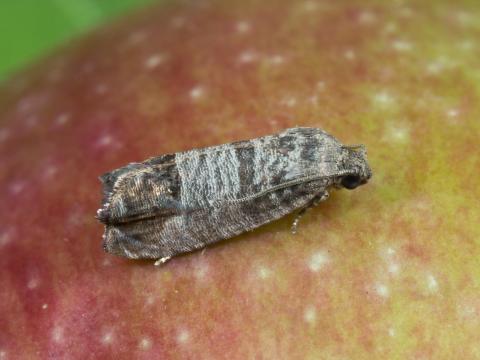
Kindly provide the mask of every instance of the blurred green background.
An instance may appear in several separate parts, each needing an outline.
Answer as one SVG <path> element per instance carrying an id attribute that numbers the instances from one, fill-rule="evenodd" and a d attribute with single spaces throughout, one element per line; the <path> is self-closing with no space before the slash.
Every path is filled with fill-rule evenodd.
<path id="1" fill-rule="evenodd" d="M 14 72 L 20 69 L 65 41 L 106 21 L 111 18 L 133 9 L 138 8 L 154 1 L 155 0 L 0 0 L 0 81 L 4 80 Z"/>

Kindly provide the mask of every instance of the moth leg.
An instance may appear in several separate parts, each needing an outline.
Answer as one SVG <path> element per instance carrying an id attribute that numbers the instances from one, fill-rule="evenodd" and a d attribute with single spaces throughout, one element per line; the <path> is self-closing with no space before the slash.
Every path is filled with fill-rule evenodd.
<path id="1" fill-rule="evenodd" d="M 159 266 L 165 263 L 172 258 L 170 257 L 172 256 L 167 256 L 162 258 L 161 258 L 155 261 L 154 266 Z"/>
<path id="2" fill-rule="evenodd" d="M 306 212 L 309 209 L 316 206 L 321 202 L 327 200 L 330 194 L 326 191 L 322 191 L 324 192 L 320 193 L 316 196 L 304 207 L 299 211 L 292 224 L 291 229 L 292 234 L 296 234 L 297 232 L 298 225 L 300 220 Z"/>

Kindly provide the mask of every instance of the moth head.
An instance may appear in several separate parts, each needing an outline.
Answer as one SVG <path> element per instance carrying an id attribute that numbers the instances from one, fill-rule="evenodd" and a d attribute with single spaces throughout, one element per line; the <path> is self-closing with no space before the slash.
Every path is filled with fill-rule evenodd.
<path id="1" fill-rule="evenodd" d="M 354 189 L 359 186 L 366 183 L 367 182 L 360 177 L 361 176 L 355 175 L 347 175 L 343 177 L 342 176 L 341 182 L 340 182 L 343 187 L 347 189 Z"/>
<path id="2" fill-rule="evenodd" d="M 352 146 L 343 146 L 343 162 L 344 174 L 338 178 L 338 182 L 340 186 L 350 190 L 354 189 L 361 185 L 366 184 L 371 177 L 372 173 L 367 161 L 366 154 L 366 148 L 362 145 L 354 145 Z"/>

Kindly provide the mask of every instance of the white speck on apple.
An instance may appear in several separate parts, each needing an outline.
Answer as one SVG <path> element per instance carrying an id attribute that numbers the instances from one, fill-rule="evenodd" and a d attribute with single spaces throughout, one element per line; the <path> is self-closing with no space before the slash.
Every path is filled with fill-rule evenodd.
<path id="1" fill-rule="evenodd" d="M 378 104 L 383 106 L 392 104 L 394 101 L 394 99 L 392 95 L 385 91 L 382 91 L 373 95 L 373 99 L 374 103 Z"/>
<path id="2" fill-rule="evenodd" d="M 283 64 L 284 62 L 285 64 L 285 57 L 279 54 L 275 54 L 277 55 L 273 55 L 267 58 L 267 64 L 274 65 L 274 66 Z"/>
<path id="3" fill-rule="evenodd" d="M 384 261 L 385 261 L 388 273 L 392 275 L 396 275 L 398 274 L 400 270 L 400 266 L 397 260 L 395 259 L 396 251 L 395 249 L 389 246 L 385 249 L 381 250 L 380 254 Z"/>
<path id="4" fill-rule="evenodd" d="M 80 225 L 85 215 L 84 212 L 77 208 L 73 208 L 67 216 L 66 219 L 66 224 L 69 226 L 76 226 Z M 68 237 L 67 240 L 65 241 L 68 241 Z"/>
<path id="5" fill-rule="evenodd" d="M 377 294 L 381 297 L 385 298 L 389 297 L 390 292 L 388 287 L 384 284 L 379 283 L 375 285 L 375 290 Z"/>
<path id="6" fill-rule="evenodd" d="M 428 74 L 433 75 L 437 75 L 439 74 L 443 71 L 448 68 L 452 68 L 455 65 L 451 58 L 449 58 L 445 56 L 440 56 L 440 57 L 430 62 L 426 65 L 426 70 Z"/>
<path id="7" fill-rule="evenodd" d="M 457 311 L 458 315 L 461 319 L 462 320 L 478 320 L 478 316 L 476 315 L 480 312 L 478 311 L 477 310 L 477 304 L 472 304 L 469 300 L 468 302 L 464 302 L 464 303 L 457 306 Z"/>
<path id="8" fill-rule="evenodd" d="M 40 282 L 38 278 L 34 277 L 27 282 L 27 288 L 31 290 L 35 289 L 39 286 Z"/>
<path id="9" fill-rule="evenodd" d="M 110 266 L 111 264 L 110 258 L 107 257 L 102 261 L 102 265 L 106 267 L 106 266 Z M 104 239 L 104 235 L 103 234 L 102 239 Z"/>
<path id="10" fill-rule="evenodd" d="M 330 257 L 329 256 L 325 251 L 321 250 L 316 252 L 312 254 L 308 262 L 308 266 L 311 271 L 314 272 L 318 272 L 325 267 L 328 262 L 330 261 Z"/>
<path id="11" fill-rule="evenodd" d="M 472 24 L 474 19 L 474 17 L 469 13 L 465 11 L 459 11 L 456 15 L 457 20 L 460 25 L 464 26 L 468 26 Z"/>
<path id="12" fill-rule="evenodd" d="M 361 12 L 358 18 L 358 21 L 360 24 L 367 25 L 374 23 L 377 19 L 375 14 L 373 12 L 366 10 L 365 10 Z"/>
<path id="13" fill-rule="evenodd" d="M 316 89 L 319 91 L 324 91 L 326 88 L 326 82 L 324 81 L 318 81 L 316 84 Z"/>
<path id="14" fill-rule="evenodd" d="M 13 231 L 11 230 L 7 230 L 0 232 L 0 248 L 5 246 L 9 243 L 10 243 L 12 239 L 12 235 Z"/>
<path id="15" fill-rule="evenodd" d="M 206 274 L 207 275 L 209 268 L 207 263 L 203 261 L 203 262 L 196 265 L 195 268 L 194 273 L 194 277 L 198 280 L 203 280 L 207 278 Z"/>
<path id="16" fill-rule="evenodd" d="M 43 303 L 45 304 L 42 304 L 42 310 L 46 310 L 48 308 L 48 304 L 47 303 Z"/>
<path id="17" fill-rule="evenodd" d="M 203 86 L 199 85 L 197 85 L 190 90 L 189 94 L 190 98 L 194 101 L 200 100 L 201 98 L 205 96 L 205 90 Z"/>
<path id="18" fill-rule="evenodd" d="M 472 50 L 475 46 L 475 42 L 469 39 L 467 39 L 460 42 L 458 46 L 459 46 L 461 50 L 468 51 Z"/>
<path id="19" fill-rule="evenodd" d="M 318 95 L 313 95 L 308 97 L 307 101 L 313 105 L 317 105 L 319 100 L 319 99 Z"/>
<path id="20" fill-rule="evenodd" d="M 189 341 L 190 337 L 190 333 L 185 329 L 183 329 L 179 331 L 177 335 L 177 342 L 180 344 L 185 344 Z"/>
<path id="21" fill-rule="evenodd" d="M 166 58 L 165 54 L 153 54 L 146 59 L 144 64 L 147 69 L 152 70 L 154 69 L 164 62 Z"/>
<path id="22" fill-rule="evenodd" d="M 315 307 L 312 304 L 305 309 L 303 316 L 304 321 L 307 323 L 311 324 L 315 323 L 316 319 L 317 316 Z"/>
<path id="23" fill-rule="evenodd" d="M 390 126 L 387 126 L 384 133 L 383 140 L 387 142 L 392 142 L 398 144 L 404 144 L 410 141 L 410 130 L 405 126 L 403 126 L 399 124 L 393 125 L 395 124 L 390 124 Z"/>
<path id="24" fill-rule="evenodd" d="M 433 275 L 429 274 L 427 277 L 427 286 L 429 291 L 433 292 L 437 292 L 439 287 L 436 279 Z"/>
<path id="25" fill-rule="evenodd" d="M 454 109 L 449 109 L 447 112 L 447 116 L 451 118 L 454 118 L 458 116 L 460 112 L 459 111 L 458 109 L 452 108 Z"/>
<path id="26" fill-rule="evenodd" d="M 58 168 L 54 165 L 47 165 L 44 170 L 43 172 L 43 176 L 45 180 L 46 178 L 47 180 L 51 178 L 58 172 Z"/>
<path id="27" fill-rule="evenodd" d="M 110 330 L 106 332 L 105 332 L 101 338 L 101 342 L 105 345 L 111 344 L 113 342 L 114 338 L 113 332 Z"/>
<path id="28" fill-rule="evenodd" d="M 58 126 L 62 126 L 66 124 L 70 119 L 71 115 L 68 113 L 61 113 L 55 118 L 54 123 L 54 124 Z"/>
<path id="29" fill-rule="evenodd" d="M 257 274 L 260 279 L 264 280 L 268 278 L 272 275 L 272 271 L 267 267 L 263 266 L 260 266 L 257 270 Z"/>
<path id="30" fill-rule="evenodd" d="M 400 266 L 397 262 L 391 261 L 390 260 L 387 266 L 387 269 L 389 273 L 393 275 L 397 275 L 400 271 Z"/>
<path id="31" fill-rule="evenodd" d="M 147 297 L 145 301 L 145 306 L 150 306 L 154 304 L 155 300 L 155 298 L 151 295 L 147 296 Z"/>
<path id="32" fill-rule="evenodd" d="M 384 28 L 383 32 L 384 31 L 386 33 L 392 33 L 396 31 L 397 29 L 398 28 L 396 23 L 392 22 L 388 22 Z"/>
<path id="33" fill-rule="evenodd" d="M 238 62 L 241 63 L 245 64 L 254 62 L 255 61 L 258 59 L 258 56 L 254 51 L 249 50 L 242 52 L 238 57 Z"/>
<path id="34" fill-rule="evenodd" d="M 412 43 L 405 40 L 396 40 L 392 42 L 392 48 L 397 51 L 400 52 L 407 52 L 412 50 L 413 49 L 413 45 Z"/>
<path id="35" fill-rule="evenodd" d="M 62 342 L 64 338 L 63 333 L 64 335 L 64 331 L 63 328 L 59 326 L 55 326 L 52 331 L 51 336 L 53 341 L 57 343 L 61 343 Z"/>
<path id="36" fill-rule="evenodd" d="M 432 62 L 428 64 L 426 68 L 427 73 L 432 74 L 438 74 L 444 67 L 444 65 L 442 63 L 438 62 Z"/>
<path id="37" fill-rule="evenodd" d="M 24 189 L 26 187 L 26 183 L 23 181 L 16 181 L 9 185 L 9 190 L 12 195 L 17 195 L 21 193 Z"/>
<path id="38" fill-rule="evenodd" d="M 353 49 L 349 49 L 345 51 L 344 54 L 345 59 L 350 60 L 350 61 L 355 60 L 356 56 L 356 54 L 354 50 Z"/>
<path id="39" fill-rule="evenodd" d="M 102 136 L 97 140 L 96 145 L 100 147 L 104 147 L 112 145 L 112 144 L 114 141 L 112 136 L 108 134 Z"/>
<path id="40" fill-rule="evenodd" d="M 389 255 L 394 255 L 396 252 L 396 250 L 391 247 L 389 247 L 386 249 L 386 253 Z"/>
<path id="41" fill-rule="evenodd" d="M 152 346 L 152 340 L 150 338 L 146 337 L 144 338 L 142 338 L 139 343 L 139 348 L 142 350 L 149 350 Z"/>
<path id="42" fill-rule="evenodd" d="M 248 32 L 251 30 L 251 26 L 249 22 L 245 21 L 240 21 L 236 23 L 235 28 L 237 32 L 238 33 L 243 34 Z"/>
<path id="43" fill-rule="evenodd" d="M 17 111 L 21 113 L 25 113 L 31 110 L 31 109 L 34 105 L 35 101 L 33 100 L 34 96 L 33 95 L 31 96 L 27 96 L 19 100 L 19 101 L 17 105 Z"/>
<path id="44" fill-rule="evenodd" d="M 295 107 L 297 104 L 297 100 L 294 96 L 290 96 L 285 98 L 280 102 L 281 104 L 291 108 Z"/>

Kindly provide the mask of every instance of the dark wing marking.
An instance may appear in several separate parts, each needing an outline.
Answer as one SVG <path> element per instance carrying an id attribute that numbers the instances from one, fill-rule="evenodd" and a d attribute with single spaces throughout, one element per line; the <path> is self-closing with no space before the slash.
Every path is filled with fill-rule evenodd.
<path id="1" fill-rule="evenodd" d="M 142 166 L 138 163 L 132 163 L 128 165 L 103 174 L 99 178 L 102 183 L 103 187 L 103 198 L 102 203 L 103 205 L 107 202 L 110 195 L 112 194 L 115 183 L 119 177 L 123 175 L 136 170 Z"/>
<path id="2" fill-rule="evenodd" d="M 176 154 L 174 153 L 168 153 L 170 154 L 166 154 L 150 158 L 142 162 L 143 164 L 151 166 L 164 165 L 170 165 L 174 163 L 175 161 Z"/>
<path id="3" fill-rule="evenodd" d="M 169 164 L 174 155 L 169 154 L 148 160 L 144 163 L 133 163 L 105 174 L 99 177 L 103 184 L 103 191 L 104 195 L 102 207 L 97 213 L 97 218 L 105 224 L 125 223 L 131 221 L 136 221 L 157 216 L 169 216 L 179 213 L 183 210 L 178 198 L 179 192 L 179 185 L 178 172 L 173 162 L 170 166 L 163 166 L 153 165 L 162 163 Z"/>
<path id="4" fill-rule="evenodd" d="M 138 222 L 106 226 L 103 246 L 106 251 L 115 255 L 126 256 L 130 258 L 158 258 L 159 250 L 159 244 L 158 231 L 165 225 L 166 218 L 154 218 Z"/>
<path id="5" fill-rule="evenodd" d="M 166 228 L 171 221 L 175 222 L 175 216 L 171 217 L 162 217 L 154 216 L 154 217 L 135 222 L 131 222 L 106 226 L 104 241 L 104 249 L 110 253 L 131 258 L 149 258 L 156 259 L 175 255 L 181 252 L 192 250 L 195 246 L 182 241 L 182 233 L 170 234 L 171 236 L 163 236 L 160 234 L 169 234 L 169 232 Z"/>
<path id="6" fill-rule="evenodd" d="M 150 158 L 140 163 L 131 163 L 127 165 L 122 167 L 103 174 L 99 178 L 102 183 L 103 187 L 103 197 L 104 195 L 103 203 L 105 203 L 109 195 L 113 192 L 113 188 L 115 183 L 119 177 L 130 172 L 138 170 L 145 167 L 145 165 L 150 166 L 166 164 L 165 165 L 173 164 L 175 159 L 175 153 L 170 153 Z"/>

